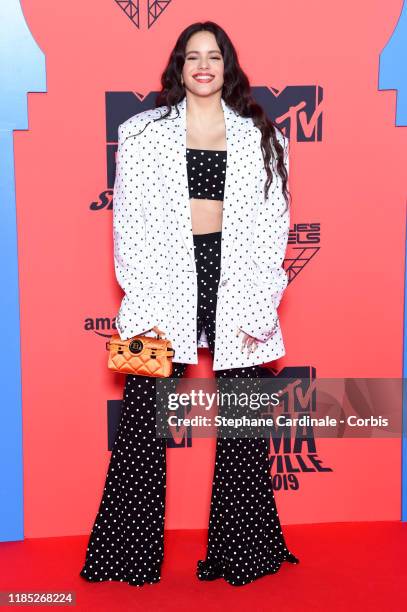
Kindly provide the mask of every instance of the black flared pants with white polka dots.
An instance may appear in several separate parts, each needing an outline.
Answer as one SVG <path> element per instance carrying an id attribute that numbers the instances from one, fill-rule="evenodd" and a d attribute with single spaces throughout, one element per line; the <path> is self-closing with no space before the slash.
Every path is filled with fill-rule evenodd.
<path id="1" fill-rule="evenodd" d="M 117 580 L 136 586 L 160 581 L 160 571 L 164 553 L 164 524 L 166 477 L 166 439 L 156 436 L 156 382 L 154 378 L 126 375 L 120 420 L 112 452 L 101 502 L 89 539 L 85 563 L 79 575 L 89 581 Z M 266 438 L 229 438 L 217 436 L 206 557 L 197 562 L 196 575 L 201 581 L 222 578 L 234 586 L 241 586 L 265 575 L 275 573 L 285 560 L 295 564 L 299 560 L 287 549 L 274 499 L 268 457 L 268 444 Z M 220 274 L 221 232 L 194 235 L 194 242 L 198 287 L 197 338 L 204 327 L 210 350 L 213 355 L 215 343 L 215 320 L 217 289 Z M 259 366 L 214 371 L 216 378 L 259 378 Z M 182 378 L 187 365 L 174 362 L 172 378 Z"/>

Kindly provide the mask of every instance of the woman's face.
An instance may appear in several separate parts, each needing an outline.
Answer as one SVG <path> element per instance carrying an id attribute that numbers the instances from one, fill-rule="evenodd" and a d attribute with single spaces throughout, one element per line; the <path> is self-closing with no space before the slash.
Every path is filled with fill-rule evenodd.
<path id="1" fill-rule="evenodd" d="M 224 79 L 223 80 L 224 68 L 223 58 L 215 37 L 211 32 L 205 31 L 200 31 L 192 35 L 189 39 L 186 47 L 185 56 L 185 61 L 182 72 L 185 89 L 198 96 L 207 96 L 216 92 L 223 87 Z"/>

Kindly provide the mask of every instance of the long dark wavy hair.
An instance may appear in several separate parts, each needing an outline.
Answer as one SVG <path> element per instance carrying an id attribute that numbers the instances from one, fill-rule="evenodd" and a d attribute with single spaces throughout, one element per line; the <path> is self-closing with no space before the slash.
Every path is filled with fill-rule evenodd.
<path id="1" fill-rule="evenodd" d="M 261 130 L 261 146 L 267 178 L 264 187 L 264 196 L 267 200 L 270 186 L 273 180 L 273 174 L 269 165 L 273 155 L 272 144 L 277 154 L 275 158 L 277 170 L 282 180 L 283 194 L 288 207 L 291 196 L 287 186 L 288 175 L 284 163 L 284 149 L 280 144 L 276 135 L 276 130 L 280 130 L 276 123 L 269 119 L 263 109 L 253 98 L 248 78 L 240 66 L 235 48 L 225 31 L 217 23 L 210 21 L 192 23 L 181 32 L 171 53 L 166 67 L 161 76 L 161 90 L 158 94 L 155 101 L 156 107 L 167 104 L 168 112 L 159 119 L 169 116 L 172 106 L 181 101 L 185 96 L 185 88 L 181 81 L 182 70 L 185 62 L 185 51 L 188 40 L 195 33 L 201 31 L 208 31 L 213 33 L 223 56 L 224 66 L 224 81 L 222 96 L 225 102 L 240 115 L 244 117 L 251 117 L 255 126 Z"/>

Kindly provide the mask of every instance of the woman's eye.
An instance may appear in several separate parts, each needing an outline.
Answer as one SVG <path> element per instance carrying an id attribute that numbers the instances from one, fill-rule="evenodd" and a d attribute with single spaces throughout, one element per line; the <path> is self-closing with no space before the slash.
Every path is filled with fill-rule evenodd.
<path id="1" fill-rule="evenodd" d="M 188 57 L 187 60 L 193 60 L 193 61 L 198 59 L 198 57 Z M 221 57 L 211 57 L 213 58 L 209 58 L 212 60 L 221 60 Z"/>

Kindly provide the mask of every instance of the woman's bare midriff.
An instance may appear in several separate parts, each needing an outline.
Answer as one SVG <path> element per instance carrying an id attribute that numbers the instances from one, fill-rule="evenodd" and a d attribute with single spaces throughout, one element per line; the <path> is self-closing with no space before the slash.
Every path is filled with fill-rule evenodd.
<path id="1" fill-rule="evenodd" d="M 192 228 L 193 234 L 203 234 L 221 231 L 222 227 L 223 201 L 211 199 L 206 199 L 190 198 Z"/>

